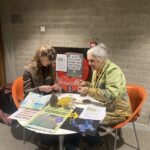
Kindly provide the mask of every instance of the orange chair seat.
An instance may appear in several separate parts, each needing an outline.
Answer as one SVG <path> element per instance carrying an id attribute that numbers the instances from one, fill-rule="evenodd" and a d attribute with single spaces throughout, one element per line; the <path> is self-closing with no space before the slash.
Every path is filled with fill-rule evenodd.
<path id="1" fill-rule="evenodd" d="M 24 96 L 23 81 L 23 76 L 21 76 L 17 78 L 14 82 L 12 88 L 12 96 L 15 104 L 17 108 L 19 108 L 20 102 L 23 100 Z"/>

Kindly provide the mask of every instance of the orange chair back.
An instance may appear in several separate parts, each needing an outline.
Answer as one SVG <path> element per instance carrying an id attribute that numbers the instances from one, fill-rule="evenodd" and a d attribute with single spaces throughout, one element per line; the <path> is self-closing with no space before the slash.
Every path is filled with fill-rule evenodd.
<path id="1" fill-rule="evenodd" d="M 127 90 L 130 100 L 132 112 L 131 116 L 126 120 L 124 122 L 120 123 L 113 127 L 114 128 L 120 128 L 130 122 L 137 120 L 137 117 L 141 116 L 140 115 L 141 110 L 144 103 L 147 97 L 147 93 L 145 89 L 144 88 L 144 87 L 137 85 L 127 85 Z"/>
<path id="2" fill-rule="evenodd" d="M 15 104 L 17 108 L 19 108 L 20 102 L 23 100 L 24 96 L 23 81 L 23 76 L 21 76 L 17 78 L 14 82 L 12 88 L 12 96 Z"/>

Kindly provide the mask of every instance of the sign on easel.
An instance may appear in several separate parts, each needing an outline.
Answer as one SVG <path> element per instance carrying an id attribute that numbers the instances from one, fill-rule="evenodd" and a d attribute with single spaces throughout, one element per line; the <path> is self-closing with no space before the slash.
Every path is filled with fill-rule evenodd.
<path id="1" fill-rule="evenodd" d="M 56 61 L 56 71 L 60 71 L 67 72 L 67 55 L 65 54 L 57 54 Z"/>
<path id="2" fill-rule="evenodd" d="M 57 54 L 56 65 L 57 76 L 56 77 L 58 82 L 62 87 L 64 91 L 69 92 L 73 92 L 77 91 L 77 87 L 79 87 L 75 84 L 77 83 L 76 81 L 81 79 L 86 80 L 88 76 L 89 72 L 89 70 L 88 61 L 82 56 L 84 55 L 80 53 L 68 52 L 69 53 L 61 54 Z"/>
<path id="3" fill-rule="evenodd" d="M 76 77 L 80 77 L 78 78 L 82 77 L 83 62 L 83 54 L 77 53 L 67 53 L 67 76 Z"/>

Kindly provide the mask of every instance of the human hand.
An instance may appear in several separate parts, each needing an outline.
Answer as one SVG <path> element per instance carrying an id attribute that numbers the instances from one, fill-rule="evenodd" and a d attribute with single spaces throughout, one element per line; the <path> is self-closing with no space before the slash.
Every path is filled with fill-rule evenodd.
<path id="1" fill-rule="evenodd" d="M 80 87 L 82 87 L 86 85 L 86 81 L 82 80 L 79 80 L 75 81 L 75 84 Z"/>
<path id="2" fill-rule="evenodd" d="M 52 91 L 53 87 L 49 85 L 42 85 L 44 86 L 39 86 L 39 91 L 43 92 L 47 92 L 48 93 Z"/>
<path id="3" fill-rule="evenodd" d="M 55 83 L 57 84 L 55 84 L 52 86 L 54 90 L 61 92 L 62 88 L 59 84 Z"/>
<path id="4" fill-rule="evenodd" d="M 83 95 L 86 95 L 88 92 L 88 87 L 78 87 L 78 92 Z"/>

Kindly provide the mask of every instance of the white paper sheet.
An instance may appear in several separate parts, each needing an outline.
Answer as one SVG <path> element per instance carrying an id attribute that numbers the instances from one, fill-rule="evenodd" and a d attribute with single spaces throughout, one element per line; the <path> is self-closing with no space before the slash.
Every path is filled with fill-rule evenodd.
<path id="1" fill-rule="evenodd" d="M 23 108 L 19 108 L 16 112 L 9 116 L 9 118 L 20 121 L 27 121 L 33 117 L 35 115 L 39 113 L 39 111 L 37 110 Z"/>
<path id="2" fill-rule="evenodd" d="M 106 114 L 106 109 L 107 108 L 98 106 L 90 105 L 86 105 L 88 106 L 84 107 L 84 109 L 82 113 L 80 114 L 79 118 L 87 119 L 96 120 L 101 120 L 99 121 L 103 120 Z"/>
<path id="3" fill-rule="evenodd" d="M 63 54 L 57 54 L 56 61 L 56 71 L 60 71 L 67 72 L 67 55 Z"/>

